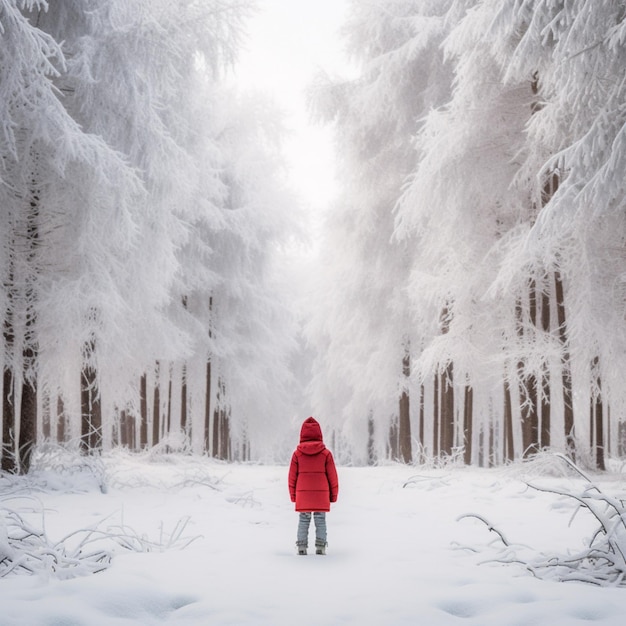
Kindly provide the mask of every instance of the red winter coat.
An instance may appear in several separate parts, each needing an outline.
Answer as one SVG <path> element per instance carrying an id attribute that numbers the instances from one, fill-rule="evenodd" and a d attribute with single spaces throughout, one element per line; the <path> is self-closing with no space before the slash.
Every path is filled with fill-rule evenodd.
<path id="1" fill-rule="evenodd" d="M 310 417 L 302 423 L 300 442 L 292 456 L 289 472 L 288 482 L 291 501 L 295 503 L 295 509 L 299 512 L 330 512 L 330 502 L 336 502 L 338 493 L 338 478 L 332 454 L 324 445 L 320 425 L 314 418 Z"/>

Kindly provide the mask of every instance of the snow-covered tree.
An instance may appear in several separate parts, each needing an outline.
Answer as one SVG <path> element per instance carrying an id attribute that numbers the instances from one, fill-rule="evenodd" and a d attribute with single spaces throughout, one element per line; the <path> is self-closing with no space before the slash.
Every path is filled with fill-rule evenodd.
<path id="1" fill-rule="evenodd" d="M 76 239 L 62 237 L 66 229 L 75 234 L 80 227 L 79 216 L 67 208 L 78 210 L 92 189 L 101 191 L 99 209 L 104 204 L 116 206 L 123 197 L 135 196 L 139 186 L 135 175 L 124 160 L 97 136 L 86 134 L 64 108 L 53 82 L 65 69 L 64 55 L 54 39 L 37 28 L 26 14 L 46 8 L 43 2 L 16 2 L 5 0 L 0 7 L 0 25 L 2 29 L 0 118 L 2 122 L 0 140 L 2 163 L 0 194 L 2 227 L 1 234 L 2 307 L 4 328 L 3 363 L 3 468 L 27 470 L 30 451 L 36 432 L 37 405 L 41 397 L 41 354 L 60 347 L 64 338 L 55 334 L 60 328 L 47 328 L 48 294 L 53 282 L 59 286 L 68 280 L 67 268 L 78 268 L 81 248 Z M 61 302 L 59 314 L 64 323 L 73 324 L 73 311 Z M 116 181 L 117 187 L 111 187 L 110 180 Z M 83 297 L 78 287 L 75 296 Z M 57 372 L 64 371 L 57 362 Z"/>
<path id="2" fill-rule="evenodd" d="M 343 191 L 326 224 L 326 241 L 320 256 L 320 281 L 310 336 L 320 347 L 312 390 L 318 414 L 334 421 L 335 430 L 348 442 L 346 452 L 359 460 L 389 455 L 409 462 L 412 458 L 411 411 L 416 414 L 421 403 L 419 386 L 411 391 L 410 356 L 421 341 L 412 322 L 405 288 L 412 256 L 412 242 L 394 238 L 394 210 L 407 175 L 414 170 L 417 157 L 411 141 L 429 110 L 447 101 L 452 74 L 442 55 L 441 43 L 448 28 L 446 17 L 451 2 L 404 1 L 400 2 L 351 3 L 351 16 L 345 27 L 348 50 L 360 70 L 356 79 L 318 86 L 313 105 L 320 118 L 334 123 L 341 166 L 338 176 Z"/>
<path id="3" fill-rule="evenodd" d="M 612 1 L 595 5 L 579 0 L 568 2 L 485 3 L 485 11 L 493 10 L 490 38 L 502 60 L 507 83 L 534 79 L 537 105 L 528 125 L 526 157 L 520 171 L 520 180 L 527 180 L 539 211 L 528 237 L 528 255 L 534 265 L 555 276 L 564 296 L 555 303 L 563 309 L 560 318 L 562 376 L 558 378 L 565 393 L 552 396 L 570 410 L 564 419 L 568 447 L 576 446 L 583 452 L 592 447 L 594 462 L 602 468 L 605 449 L 618 441 L 618 420 L 614 419 L 623 413 L 624 397 L 620 372 L 624 366 L 624 288 L 626 236 L 624 214 L 625 103 L 623 38 L 626 27 L 624 2 Z"/>
<path id="4" fill-rule="evenodd" d="M 212 252 L 210 266 L 218 280 L 210 291 L 204 288 L 211 301 L 210 326 L 212 333 L 209 357 L 213 381 L 211 402 L 220 417 L 222 426 L 212 428 L 212 449 L 216 453 L 228 430 L 239 457 L 254 453 L 255 457 L 270 453 L 283 423 L 292 416 L 291 401 L 296 393 L 295 382 L 289 367 L 289 358 L 295 347 L 296 327 L 281 275 L 282 268 L 276 266 L 278 254 L 296 233 L 300 210 L 297 201 L 287 187 L 285 166 L 281 152 L 283 131 L 276 107 L 260 94 L 239 95 L 228 91 L 222 96 L 217 137 L 223 160 L 222 177 L 228 193 L 222 206 L 223 228 L 206 234 Z M 220 456 L 226 456 L 223 443 Z"/>
<path id="5" fill-rule="evenodd" d="M 624 222 L 623 155 L 624 101 L 623 60 L 624 5 L 617 1 L 597 5 L 586 2 L 459 0 L 450 3 L 406 2 L 354 3 L 347 28 L 364 64 L 358 80 L 326 89 L 330 111 L 337 121 L 339 146 L 344 150 L 344 198 L 331 217 L 325 261 L 329 264 L 324 290 L 336 283 L 339 294 L 311 327 L 323 353 L 317 371 L 315 396 L 328 399 L 323 412 L 343 407 L 341 419 L 356 423 L 356 456 L 362 459 L 368 414 L 379 424 L 378 410 L 391 414 L 391 401 L 376 405 L 382 389 L 393 389 L 389 365 L 399 357 L 378 361 L 377 354 L 392 355 L 400 336 L 410 337 L 411 384 L 420 392 L 419 441 L 433 455 L 464 449 L 466 462 L 496 463 L 548 445 L 582 456 L 591 448 L 597 465 L 602 466 L 605 447 L 618 441 L 618 421 L 608 417 L 621 414 L 624 400 L 618 380 L 624 354 Z M 394 264 L 403 245 L 406 251 L 403 269 Z M 389 132 L 389 119 L 411 119 Z M 388 322 L 395 336 L 380 331 Z"/>
<path id="6" fill-rule="evenodd" d="M 489 439 L 494 437 L 508 444 L 492 451 L 498 461 L 523 445 L 514 435 L 513 415 L 504 410 L 511 402 L 511 377 L 521 357 L 514 349 L 517 344 L 516 293 L 512 289 L 505 298 L 485 297 L 499 272 L 503 251 L 508 249 L 528 213 L 527 192 L 511 188 L 518 170 L 515 160 L 523 146 L 524 127 L 531 114 L 532 93 L 530 81 L 504 86 L 501 67 L 484 36 L 484 15 L 479 8 L 456 15 L 457 21 L 445 42 L 444 50 L 454 70 L 454 86 L 449 103 L 429 114 L 414 142 L 420 158 L 398 206 L 396 236 L 403 238 L 410 234 L 416 241 L 409 288 L 416 321 L 423 339 L 414 356 L 414 374 L 429 387 L 427 417 L 433 416 L 427 448 L 435 454 L 451 454 L 455 448 L 464 448 L 466 462 L 477 462 L 483 450 L 490 455 Z"/>
<path id="7" fill-rule="evenodd" d="M 114 206 L 108 217 L 90 201 L 83 207 L 85 228 L 78 234 L 87 260 L 79 265 L 78 279 L 90 285 L 89 296 L 75 307 L 85 335 L 81 338 L 83 391 L 94 388 L 94 397 L 83 403 L 83 440 L 90 429 L 89 417 L 95 396 L 108 419 L 118 411 L 138 409 L 136 400 L 140 376 L 158 360 L 177 358 L 190 353 L 192 340 L 181 328 L 170 307 L 174 278 L 179 269 L 178 251 L 188 237 L 189 226 L 200 213 L 213 210 L 222 188 L 215 165 L 195 158 L 198 141 L 194 116 L 199 113 L 192 95 L 204 73 L 214 74 L 232 59 L 246 3 L 178 2 L 129 2 L 125 0 L 94 0 L 88 3 L 65 0 L 39 16 L 40 26 L 64 42 L 69 67 L 58 81 L 65 94 L 66 107 L 85 129 L 104 138 L 109 145 L 124 155 L 141 180 L 144 194 L 130 204 Z M 111 445 L 112 422 L 104 428 L 105 445 Z M 78 334 L 75 327 L 66 326 L 68 345 Z M 68 296 L 54 288 L 52 297 L 67 304 Z M 100 245 L 104 236 L 108 245 Z"/>
<path id="8" fill-rule="evenodd" d="M 223 458 L 247 458 L 270 453 L 282 424 L 291 417 L 290 398 L 294 383 L 288 364 L 296 331 L 294 320 L 289 312 L 289 299 L 275 266 L 277 254 L 295 233 L 299 211 L 297 202 L 287 188 L 281 153 L 282 125 L 275 105 L 258 94 L 242 95 L 232 88 L 223 88 L 215 102 L 212 131 L 220 159 L 220 179 L 225 190 L 217 213 L 198 221 L 181 253 L 180 290 L 194 347 L 193 355 L 185 363 L 189 385 L 189 414 L 195 414 L 192 436 L 196 450 L 202 445 L 215 456 Z"/>
<path id="9" fill-rule="evenodd" d="M 54 4 L 5 2 L 2 11 L 7 99 L 3 99 L 3 193 L 7 195 L 2 247 L 5 321 L 5 443 L 20 420 L 8 411 L 22 392 L 22 381 L 32 382 L 30 431 L 21 430 L 31 443 L 34 438 L 34 415 L 38 415 L 40 432 L 57 438 L 81 440 L 86 449 L 118 443 L 149 444 L 170 433 L 198 434 L 218 394 L 198 390 L 196 372 L 189 374 L 194 359 L 219 366 L 216 376 L 222 391 L 217 409 L 231 409 L 240 442 L 271 415 L 281 416 L 276 398 L 288 378 L 284 365 L 291 340 L 283 309 L 268 278 L 273 249 L 290 229 L 287 208 L 294 212 L 279 171 L 273 124 L 219 86 L 225 68 L 233 62 L 251 2 L 131 2 L 124 0 L 60 1 Z"/>

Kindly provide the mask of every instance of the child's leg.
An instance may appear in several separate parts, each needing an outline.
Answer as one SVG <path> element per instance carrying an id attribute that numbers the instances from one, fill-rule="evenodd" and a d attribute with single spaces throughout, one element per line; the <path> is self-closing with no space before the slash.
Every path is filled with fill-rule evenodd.
<path id="1" fill-rule="evenodd" d="M 299 515 L 299 520 L 297 534 L 297 542 L 298 547 L 302 547 L 306 548 L 308 545 L 308 535 L 311 518 L 311 512 L 301 512 Z"/>
<path id="2" fill-rule="evenodd" d="M 313 515 L 314 519 L 316 534 L 316 547 L 325 547 L 327 544 L 327 532 L 326 521 L 324 512 L 315 512 Z"/>

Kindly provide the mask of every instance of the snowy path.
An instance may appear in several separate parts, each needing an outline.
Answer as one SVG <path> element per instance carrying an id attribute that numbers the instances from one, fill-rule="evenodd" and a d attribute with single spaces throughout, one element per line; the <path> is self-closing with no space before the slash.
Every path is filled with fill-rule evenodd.
<path id="1" fill-rule="evenodd" d="M 461 513 L 481 513 L 517 542 L 529 544 L 538 549 L 579 549 L 595 525 L 581 516 L 568 528 L 573 507 L 562 499 L 528 490 L 521 481 L 495 471 L 464 470 L 436 471 L 394 466 L 378 468 L 340 468 L 340 500 L 328 516 L 329 555 L 296 557 L 294 546 L 297 517 L 286 494 L 286 467 L 212 464 L 210 473 L 220 479 L 218 491 L 202 485 L 170 490 L 161 486 L 170 474 L 185 470 L 180 464 L 154 466 L 127 459 L 117 462 L 113 483 L 131 479 L 143 485 L 133 487 L 113 486 L 105 496 L 93 488 L 88 494 L 47 493 L 39 496 L 46 506 L 46 529 L 55 539 L 78 527 L 91 525 L 108 515 L 151 537 L 158 536 L 161 522 L 168 531 L 184 515 L 192 518 L 184 534 L 203 536 L 185 549 L 150 554 L 123 553 L 116 556 L 110 569 L 97 575 L 64 581 L 22 577 L 0 580 L 0 626 L 32 626 L 225 625 L 338 625 L 511 626 L 572 625 L 623 626 L 626 613 L 626 590 L 536 580 L 520 566 L 499 564 L 477 565 L 482 556 L 454 548 L 455 543 L 483 548 L 493 539 L 482 525 L 472 520 L 455 521 Z M 406 489 L 401 487 L 408 478 L 419 473 L 420 478 Z M 614 493 L 623 483 L 614 481 L 610 485 Z"/>

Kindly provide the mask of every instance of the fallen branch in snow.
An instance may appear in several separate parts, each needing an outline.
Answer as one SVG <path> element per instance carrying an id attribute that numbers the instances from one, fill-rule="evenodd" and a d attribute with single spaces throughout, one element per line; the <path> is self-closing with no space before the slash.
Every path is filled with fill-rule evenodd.
<path id="1" fill-rule="evenodd" d="M 449 476 L 433 476 L 415 475 L 410 477 L 403 483 L 402 487 L 405 488 L 414 486 L 426 483 L 430 489 L 450 485 L 450 480 Z"/>
<path id="2" fill-rule="evenodd" d="M 580 508 L 591 513 L 600 525 L 590 540 L 588 548 L 575 555 L 564 557 L 553 557 L 544 562 L 532 565 L 536 571 L 558 569 L 560 580 L 578 580 L 603 585 L 608 584 L 616 586 L 626 584 L 626 507 L 623 501 L 605 494 L 568 458 L 560 455 L 562 459 L 577 471 L 588 483 L 587 488 L 580 494 L 573 493 L 558 489 L 529 484 L 530 487 L 539 491 L 551 493 L 572 498 L 579 503 Z"/>
<path id="3" fill-rule="evenodd" d="M 244 508 L 249 508 L 262 507 L 261 503 L 257 501 L 254 497 L 254 491 L 248 491 L 240 495 L 227 498 L 225 499 L 230 503 L 242 506 Z"/>
<path id="4" fill-rule="evenodd" d="M 458 521 L 469 518 L 473 518 L 477 519 L 482 522 L 487 526 L 488 531 L 496 533 L 499 537 L 502 543 L 506 546 L 510 546 L 509 542 L 502 533 L 491 524 L 483 517 L 477 514 L 465 514 L 458 517 L 457 520 Z"/>
<path id="5" fill-rule="evenodd" d="M 590 583 L 602 586 L 626 586 L 626 507 L 624 501 L 606 494 L 579 468 L 568 458 L 560 454 L 554 455 L 565 463 L 587 482 L 587 486 L 579 493 L 527 483 L 529 487 L 542 492 L 550 493 L 571 498 L 579 504 L 578 510 L 587 510 L 597 521 L 600 525 L 591 538 L 587 548 L 575 554 L 521 558 L 511 551 L 511 546 L 500 531 L 496 530 L 488 521 L 479 515 L 469 514 L 461 516 L 459 520 L 472 517 L 480 520 L 492 531 L 497 533 L 507 549 L 506 556 L 502 554 L 490 561 L 510 563 L 514 562 L 521 563 L 537 577 L 555 579 L 561 581 L 576 581 Z"/>

